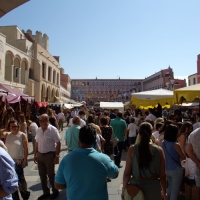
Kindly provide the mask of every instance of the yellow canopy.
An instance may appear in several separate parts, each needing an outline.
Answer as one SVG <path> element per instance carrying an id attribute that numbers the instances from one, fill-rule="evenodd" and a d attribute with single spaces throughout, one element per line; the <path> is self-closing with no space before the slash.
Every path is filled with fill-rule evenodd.
<path id="1" fill-rule="evenodd" d="M 194 85 L 186 87 L 181 88 L 174 91 L 174 99 L 175 103 L 180 104 L 182 104 L 184 102 L 200 102 L 200 84 L 195 84 L 197 85 Z"/>
<path id="2" fill-rule="evenodd" d="M 135 104 L 137 108 L 138 107 L 142 109 L 154 108 L 155 107 L 159 104 L 158 103 L 163 107 L 167 107 L 168 108 L 172 105 L 174 104 L 173 93 L 173 91 L 171 91 L 163 89 L 158 89 L 156 90 L 147 91 L 136 93 L 132 93 L 131 102 L 134 106 Z"/>

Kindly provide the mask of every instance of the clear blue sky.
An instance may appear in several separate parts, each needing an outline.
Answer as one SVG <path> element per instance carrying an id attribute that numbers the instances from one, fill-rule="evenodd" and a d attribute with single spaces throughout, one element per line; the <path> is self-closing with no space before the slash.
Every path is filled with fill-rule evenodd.
<path id="1" fill-rule="evenodd" d="M 69 74 L 71 78 L 118 78 L 144 78 L 162 69 L 166 68 L 170 65 L 174 71 L 175 77 L 183 77 L 196 73 L 196 65 L 197 55 L 200 54 L 200 0 L 189 1 L 173 0 L 71 0 L 29 0 L 31 1 L 17 8 L 0 19 L 0 26 L 16 25 L 23 30 L 31 29 L 34 34 L 37 30 L 47 34 L 50 39 L 49 45 L 51 54 L 60 56 L 60 64 L 65 69 L 65 73 Z"/>

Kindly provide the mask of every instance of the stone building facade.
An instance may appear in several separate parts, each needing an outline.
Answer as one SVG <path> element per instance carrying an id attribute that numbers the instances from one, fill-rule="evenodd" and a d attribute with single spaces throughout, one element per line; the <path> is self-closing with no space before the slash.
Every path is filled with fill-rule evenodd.
<path id="1" fill-rule="evenodd" d="M 71 98 L 75 100 L 76 101 L 85 101 L 92 105 L 94 102 L 101 101 L 122 101 L 124 102 L 129 100 L 132 92 L 138 92 L 142 91 L 142 79 L 99 79 L 95 78 L 97 79 L 72 79 L 71 82 Z"/>
<path id="2" fill-rule="evenodd" d="M 68 103 L 70 101 L 71 95 L 71 80 L 68 74 L 64 74 L 64 69 L 61 69 L 60 82 L 60 98 L 63 102 Z"/>
<path id="3" fill-rule="evenodd" d="M 198 83 L 198 77 L 197 79 L 198 76 L 196 72 L 195 74 L 193 74 L 189 76 L 188 77 L 188 83 L 189 87 L 190 85 L 194 85 Z"/>
<path id="4" fill-rule="evenodd" d="M 30 70 L 33 66 L 34 54 L 33 47 L 33 43 L 28 40 L 27 39 L 21 30 L 16 26 L 3 26 L 1 27 L 0 28 L 0 82 L 3 84 L 18 90 L 30 96 L 34 96 L 34 85 L 35 81 L 30 79 L 29 80 Z"/>
<path id="5" fill-rule="evenodd" d="M 145 78 L 142 82 L 143 86 L 143 91 L 149 90 L 153 90 L 161 88 L 171 90 L 177 89 L 182 87 L 186 87 L 186 80 L 184 79 L 174 79 L 174 74 L 173 70 L 170 66 L 166 69 L 164 69 L 150 76 Z"/>
<path id="6" fill-rule="evenodd" d="M 59 56 L 53 56 L 48 52 L 49 46 L 49 39 L 47 35 L 37 31 L 35 35 L 33 35 L 31 30 L 26 31 L 22 31 L 16 26 L 2 26 L 0 29 L 0 60 L 0 67 L 1 65 L 0 72 L 0 80 L 5 84 L 14 87 L 27 94 L 34 97 L 36 101 L 48 101 L 51 97 L 55 96 L 60 97 L 60 71 Z"/>

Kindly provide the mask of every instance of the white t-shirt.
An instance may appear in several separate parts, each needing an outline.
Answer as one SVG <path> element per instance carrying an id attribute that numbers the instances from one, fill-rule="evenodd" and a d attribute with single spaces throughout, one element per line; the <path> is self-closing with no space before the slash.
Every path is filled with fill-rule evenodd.
<path id="1" fill-rule="evenodd" d="M 152 114 L 150 113 L 145 119 L 145 120 L 149 119 L 153 121 L 157 120 L 156 119 L 156 117 Z"/>
<path id="2" fill-rule="evenodd" d="M 197 157 L 198 160 L 200 160 L 200 128 L 198 128 L 195 130 L 189 135 L 188 140 L 188 144 L 191 144 L 193 148 L 194 153 Z"/>
<path id="3" fill-rule="evenodd" d="M 129 132 L 129 137 L 136 137 L 136 131 L 138 128 L 138 126 L 136 124 L 132 123 L 131 122 L 128 126 Z"/>
<path id="4" fill-rule="evenodd" d="M 159 135 L 159 131 L 156 131 L 151 135 L 155 136 L 156 140 L 159 139 L 160 133 Z"/>
<path id="5" fill-rule="evenodd" d="M 198 123 L 193 124 L 193 131 L 200 127 L 200 122 L 196 122 Z"/>
<path id="6" fill-rule="evenodd" d="M 189 174 L 187 177 L 187 178 L 192 179 L 194 179 L 196 173 L 196 169 L 197 169 L 196 165 L 190 158 L 186 158 L 185 165 L 184 164 L 185 170 L 186 175 L 188 172 Z"/>
<path id="7" fill-rule="evenodd" d="M 102 136 L 101 135 L 97 133 L 96 137 L 96 141 L 97 145 L 96 149 L 101 152 L 101 142 Z"/>
<path id="8" fill-rule="evenodd" d="M 38 128 L 37 124 L 34 122 L 32 122 L 29 127 L 30 127 L 30 129 L 32 136 L 35 136 L 37 132 Z"/>
<path id="9" fill-rule="evenodd" d="M 86 125 L 86 122 L 84 120 L 80 119 L 81 123 L 80 122 L 80 127 L 82 127 Z M 69 121 L 68 127 L 69 126 L 70 128 L 73 124 L 73 119 L 72 117 Z"/>
<path id="10" fill-rule="evenodd" d="M 60 112 L 62 113 L 58 113 L 58 117 L 57 115 L 58 120 L 63 119 L 64 121 L 65 118 L 64 113 Z"/>
<path id="11" fill-rule="evenodd" d="M 43 133 L 43 131 L 40 126 L 40 129 L 39 127 L 35 137 L 36 141 L 37 143 L 38 141 L 38 151 L 41 153 L 47 153 L 52 151 L 56 151 L 56 143 L 60 141 L 61 139 L 61 138 L 58 131 L 54 126 L 50 125 L 49 124 L 47 128 Z"/>

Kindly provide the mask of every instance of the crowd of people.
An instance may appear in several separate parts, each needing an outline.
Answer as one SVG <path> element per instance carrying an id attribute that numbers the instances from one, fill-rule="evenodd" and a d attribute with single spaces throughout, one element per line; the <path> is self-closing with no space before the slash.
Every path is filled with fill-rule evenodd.
<path id="1" fill-rule="evenodd" d="M 118 176 L 119 169 L 123 167 L 121 162 L 122 158 L 122 152 L 126 150 L 126 164 L 123 177 L 123 185 L 121 198 L 125 199 L 128 185 L 134 185 L 139 187 L 143 194 L 145 200 L 154 200 L 161 199 L 176 200 L 179 195 L 186 195 L 185 183 L 189 189 L 196 187 L 192 198 L 200 199 L 200 148 L 199 144 L 200 140 L 200 124 L 198 116 L 189 118 L 185 121 L 182 119 L 183 113 L 178 109 L 172 112 L 163 112 L 158 109 L 150 109 L 144 113 L 138 109 L 133 111 L 129 109 L 122 113 L 115 110 L 105 110 L 89 108 L 84 105 L 79 108 L 63 111 L 61 108 L 56 110 L 49 108 L 42 114 L 38 117 L 34 117 L 30 120 L 26 121 L 25 117 L 22 113 L 15 119 L 9 119 L 8 126 L 0 130 L 0 147 L 0 167 L 2 175 L 0 179 L 0 198 L 5 200 L 10 199 L 19 200 L 18 189 L 23 200 L 27 200 L 30 196 L 24 174 L 24 169 L 28 164 L 28 139 L 31 138 L 33 145 L 34 161 L 38 166 L 38 170 L 41 182 L 43 193 L 37 200 L 40 200 L 48 198 L 53 199 L 57 198 L 61 189 L 66 189 L 66 195 L 68 199 L 77 200 L 81 199 L 94 200 L 98 200 L 108 199 L 107 183 Z M 63 131 L 64 122 L 68 123 L 64 137 L 68 153 L 60 162 L 61 139 L 60 132 Z M 60 164 L 57 173 L 55 174 L 55 164 Z M 47 176 L 52 189 L 52 194 L 48 185 Z"/>

